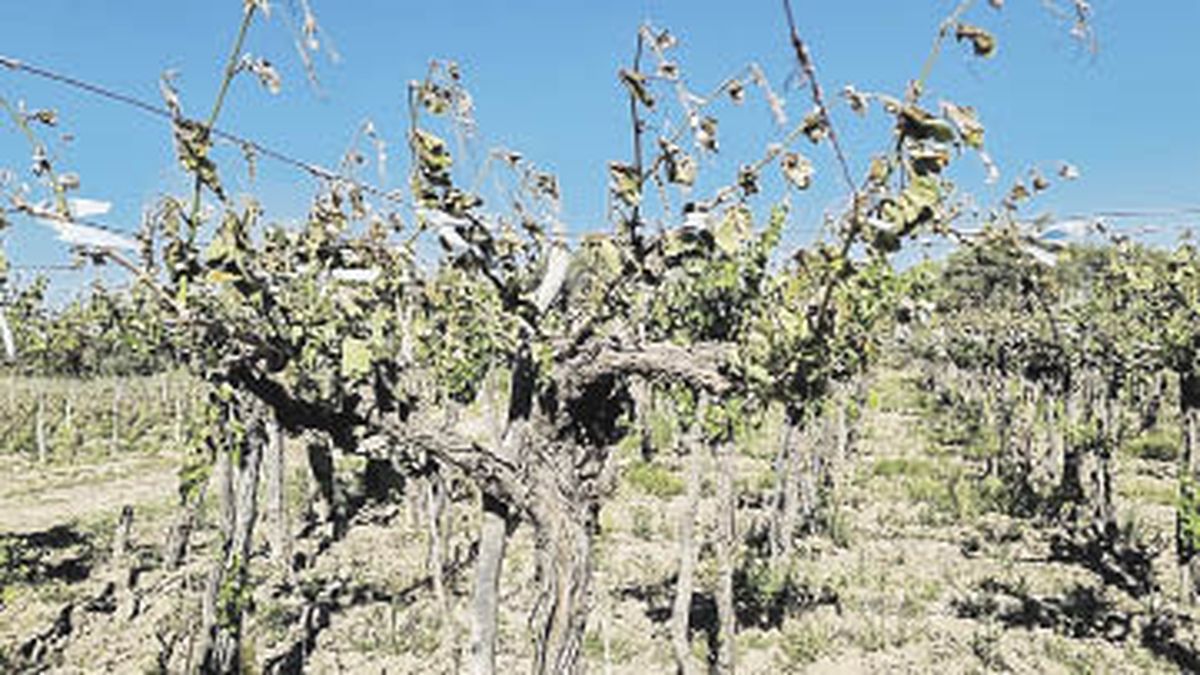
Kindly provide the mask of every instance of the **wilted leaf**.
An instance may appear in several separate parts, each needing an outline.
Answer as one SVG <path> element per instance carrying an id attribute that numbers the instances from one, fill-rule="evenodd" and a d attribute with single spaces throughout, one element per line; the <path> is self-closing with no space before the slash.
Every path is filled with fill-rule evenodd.
<path id="1" fill-rule="evenodd" d="M 758 179 L 758 174 L 752 166 L 744 165 L 739 169 L 737 180 L 738 187 L 740 188 L 745 196 L 750 196 L 759 192 Z"/>
<path id="2" fill-rule="evenodd" d="M 942 145 L 925 143 L 909 152 L 914 172 L 921 176 L 940 173 L 951 161 L 951 155 L 948 149 Z"/>
<path id="3" fill-rule="evenodd" d="M 737 79 L 730 80 L 727 91 L 731 99 L 734 103 L 739 105 L 743 103 L 745 99 L 745 88 L 742 82 Z"/>
<path id="4" fill-rule="evenodd" d="M 802 132 L 812 143 L 817 144 L 827 136 L 829 131 L 829 126 L 828 122 L 819 110 L 815 109 L 804 118 L 802 125 Z"/>
<path id="5" fill-rule="evenodd" d="M 655 102 L 647 86 L 647 78 L 643 73 L 621 69 L 619 72 L 619 79 L 636 99 L 643 105 L 648 108 L 653 108 Z"/>
<path id="6" fill-rule="evenodd" d="M 885 157 L 881 156 L 874 156 L 871 161 L 868 174 L 868 178 L 869 182 L 875 185 L 881 186 L 885 184 L 891 174 L 892 166 L 891 162 Z"/>
<path id="7" fill-rule="evenodd" d="M 846 85 L 841 92 L 842 97 L 845 99 L 852 111 L 860 115 L 865 115 L 868 109 L 869 101 L 868 96 L 860 92 L 852 85 Z"/>
<path id="8" fill-rule="evenodd" d="M 958 105 L 948 102 L 943 102 L 942 105 L 945 116 L 951 121 L 958 130 L 960 137 L 967 146 L 978 150 L 983 147 L 984 137 L 984 127 L 980 124 L 972 107 Z"/>
<path id="9" fill-rule="evenodd" d="M 686 153 L 677 145 L 666 139 L 660 139 L 660 147 L 663 152 L 668 181 L 674 184 L 688 186 L 693 185 L 697 176 L 698 168 L 696 161 L 692 156 Z"/>
<path id="10" fill-rule="evenodd" d="M 1021 181 L 1017 181 L 1010 190 L 1007 199 L 1010 204 L 1015 204 L 1021 201 L 1028 199 L 1030 195 L 1029 191 Z"/>
<path id="11" fill-rule="evenodd" d="M 1033 171 L 1031 174 L 1031 183 L 1035 192 L 1040 192 L 1049 188 L 1051 183 L 1037 171 Z"/>
<path id="12" fill-rule="evenodd" d="M 413 131 L 412 135 L 417 154 L 417 158 L 423 169 L 433 173 L 439 173 L 448 169 L 452 164 L 452 157 L 444 140 L 426 131 L 418 129 Z"/>
<path id="13" fill-rule="evenodd" d="M 996 47 L 996 39 L 991 33 L 980 27 L 964 23 L 959 23 L 956 28 L 955 36 L 958 41 L 970 40 L 975 54 L 982 57 L 989 57 L 994 54 Z"/>
<path id="14" fill-rule="evenodd" d="M 208 154 L 211 148 L 210 130 L 200 122 L 183 118 L 177 118 L 174 123 L 174 132 L 179 160 L 184 169 L 198 178 L 202 185 L 209 188 L 220 200 L 225 201 L 225 195 L 219 180 L 216 166 Z"/>
<path id="15" fill-rule="evenodd" d="M 697 143 L 703 148 L 714 153 L 718 150 L 717 134 L 718 122 L 715 118 L 707 116 L 699 120 L 695 130 L 696 138 Z"/>
<path id="16" fill-rule="evenodd" d="M 610 189 L 626 205 L 636 207 L 641 203 L 641 177 L 639 171 L 633 166 L 617 162 L 609 162 Z"/>
<path id="17" fill-rule="evenodd" d="M 420 87 L 419 99 L 423 107 L 431 114 L 436 115 L 440 115 L 444 114 L 450 110 L 453 100 L 453 94 L 449 89 L 440 86 L 432 82 L 427 81 Z"/>
<path id="18" fill-rule="evenodd" d="M 916 106 L 903 106 L 898 112 L 898 121 L 902 135 L 906 136 L 915 140 L 925 140 L 929 139 L 947 143 L 953 141 L 955 134 L 953 127 L 946 121 Z"/>
<path id="19" fill-rule="evenodd" d="M 674 48 L 678 43 L 677 38 L 667 30 L 665 29 L 654 36 L 654 42 L 657 49 L 661 51 L 665 51 Z"/>
<path id="20" fill-rule="evenodd" d="M 241 67 L 255 75 L 258 79 L 261 85 L 273 95 L 279 94 L 281 90 L 281 76 L 272 64 L 264 58 L 257 58 L 245 53 L 242 58 Z"/>
<path id="21" fill-rule="evenodd" d="M 787 152 L 781 158 L 781 168 L 787 181 L 800 190 L 804 190 L 810 187 L 814 170 L 811 162 L 801 154 L 794 152 Z"/>
<path id="22" fill-rule="evenodd" d="M 51 127 L 57 126 L 58 122 L 58 116 L 56 111 L 52 109 L 38 109 L 26 115 L 26 119 Z"/>
<path id="23" fill-rule="evenodd" d="M 606 276 L 611 276 L 620 272 L 622 268 L 622 261 L 620 251 L 608 235 L 586 235 L 583 242 L 584 247 L 590 251 L 592 260 L 599 264 Z"/>
<path id="24" fill-rule="evenodd" d="M 936 178 L 929 176 L 917 176 L 906 188 L 897 199 L 886 202 L 881 209 L 883 217 L 896 226 L 896 234 L 900 236 L 908 234 L 914 227 L 932 218 L 934 209 L 940 201 L 940 187 Z"/>

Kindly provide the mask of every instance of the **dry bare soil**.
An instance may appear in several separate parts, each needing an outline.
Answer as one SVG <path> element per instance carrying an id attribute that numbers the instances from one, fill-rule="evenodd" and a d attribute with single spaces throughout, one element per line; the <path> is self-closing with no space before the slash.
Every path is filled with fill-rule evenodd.
<path id="1" fill-rule="evenodd" d="M 746 673 L 969 673 L 973 672 L 1112 673 L 1196 671 L 1194 612 L 1180 608 L 1170 545 L 1173 535 L 1173 468 L 1170 462 L 1121 454 L 1117 478 L 1122 529 L 1113 545 L 1089 542 L 1037 518 L 1014 518 L 989 509 L 985 493 L 970 487 L 979 467 L 954 448 L 938 445 L 912 384 L 899 372 L 878 376 L 862 419 L 862 441 L 835 471 L 839 479 L 827 531 L 802 540 L 798 560 L 784 577 L 747 562 L 738 573 L 738 671 Z M 0 458 L 6 479 L 0 489 L 0 672 L 177 672 L 187 667 L 188 636 L 213 549 L 212 508 L 187 565 L 172 573 L 162 569 L 160 552 L 174 509 L 178 456 L 166 455 L 39 466 L 18 458 Z M 450 509 L 447 588 L 439 599 L 426 572 L 427 541 L 419 497 L 362 505 L 345 535 L 335 539 L 327 526 L 305 522 L 309 489 L 298 448 L 289 448 L 290 504 L 300 568 L 291 574 L 263 556 L 255 560 L 246 669 L 324 673 L 456 673 L 466 635 L 475 521 L 469 498 Z M 619 456 L 624 476 L 601 514 L 591 620 L 584 647 L 589 671 L 604 673 L 673 673 L 667 628 L 676 563 L 676 532 L 684 499 L 671 477 L 681 475 L 676 457 L 659 456 L 649 474 L 641 457 Z M 532 541 L 527 527 L 521 527 L 505 561 L 499 663 L 501 672 L 525 672 L 533 648 L 526 617 L 535 600 Z M 738 457 L 739 531 L 753 547 L 763 518 L 761 494 L 771 481 L 770 447 L 750 447 Z M 698 665 L 706 658 L 715 610 L 710 590 L 716 571 L 702 548 L 691 641 Z M 125 553 L 112 551 L 119 512 L 129 504 L 135 516 Z M 711 484 L 704 483 L 700 523 L 713 523 Z M 339 469 L 349 476 L 355 461 L 342 457 Z"/>

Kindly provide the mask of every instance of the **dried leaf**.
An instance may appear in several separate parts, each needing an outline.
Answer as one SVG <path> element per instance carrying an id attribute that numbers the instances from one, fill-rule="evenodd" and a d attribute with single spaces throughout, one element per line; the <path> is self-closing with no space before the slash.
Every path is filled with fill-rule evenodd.
<path id="1" fill-rule="evenodd" d="M 996 45 L 996 39 L 991 33 L 980 27 L 964 23 L 959 23 L 956 28 L 955 36 L 958 41 L 970 40 L 975 54 L 981 57 L 990 57 L 995 53 Z"/>
<path id="2" fill-rule="evenodd" d="M 177 118 L 174 123 L 174 132 L 179 160 L 185 170 L 193 174 L 221 200 L 225 201 L 225 195 L 218 178 L 216 165 L 208 155 L 211 145 L 210 130 L 200 122 L 183 118 Z"/>
<path id="3" fill-rule="evenodd" d="M 819 109 L 813 109 L 804 119 L 802 125 L 802 132 L 813 144 L 817 144 L 827 136 L 829 132 L 829 126 L 828 121 L 821 113 Z"/>
<path id="4" fill-rule="evenodd" d="M 745 196 L 750 196 L 759 192 L 758 178 L 758 174 L 752 166 L 744 165 L 739 170 L 737 178 L 737 184 Z"/>
<path id="5" fill-rule="evenodd" d="M 956 127 L 964 144 L 976 150 L 982 149 L 984 140 L 984 128 L 978 120 L 974 108 L 967 106 L 961 106 L 948 102 L 942 102 L 943 113 Z"/>
<path id="6" fill-rule="evenodd" d="M 674 184 L 688 186 L 694 185 L 698 172 L 697 163 L 693 157 L 685 152 L 677 145 L 666 139 L 660 139 L 659 144 L 663 153 L 668 181 Z"/>
<path id="7" fill-rule="evenodd" d="M 1012 206 L 1019 202 L 1026 200 L 1031 196 L 1028 190 L 1021 181 L 1017 181 L 1011 188 L 1008 195 L 1007 200 Z"/>
<path id="8" fill-rule="evenodd" d="M 718 127 L 718 122 L 716 118 L 706 116 L 699 120 L 695 127 L 696 142 L 704 149 L 714 153 L 718 151 L 717 133 Z"/>
<path id="9" fill-rule="evenodd" d="M 745 87 L 741 81 L 737 79 L 734 79 L 729 82 L 727 89 L 728 94 L 733 102 L 738 105 L 741 105 L 745 100 Z"/>
<path id="10" fill-rule="evenodd" d="M 653 108 L 655 101 L 648 88 L 646 75 L 639 72 L 622 69 L 619 72 L 619 79 L 635 99 L 647 108 Z"/>
<path id="11" fill-rule="evenodd" d="M 1035 192 L 1040 192 L 1050 188 L 1050 182 L 1038 172 L 1036 170 L 1031 172 L 1031 183 Z"/>
<path id="12" fill-rule="evenodd" d="M 811 161 L 799 153 L 793 152 L 787 152 L 781 159 L 781 168 L 786 180 L 798 189 L 805 190 L 810 187 L 814 171 Z"/>
<path id="13" fill-rule="evenodd" d="M 898 123 L 902 135 L 915 140 L 933 140 L 946 143 L 952 142 L 955 137 L 955 130 L 949 123 L 918 107 L 909 105 L 901 107 L 898 114 Z"/>
<path id="14" fill-rule="evenodd" d="M 632 207 L 638 206 L 641 201 L 641 177 L 639 171 L 633 166 L 617 162 L 609 162 L 610 189 L 625 204 Z"/>
<path id="15" fill-rule="evenodd" d="M 925 143 L 909 151 L 909 155 L 914 172 L 920 176 L 939 173 L 951 162 L 951 154 L 945 145 Z"/>
<path id="16" fill-rule="evenodd" d="M 38 109 L 26 115 L 26 119 L 30 121 L 39 123 L 49 127 L 55 127 L 58 123 L 58 115 L 56 111 L 51 109 Z"/>
<path id="17" fill-rule="evenodd" d="M 654 36 L 654 42 L 657 49 L 661 51 L 667 51 L 677 46 L 678 42 L 677 38 L 667 30 L 665 29 Z"/>
<path id="18" fill-rule="evenodd" d="M 281 76 L 271 63 L 265 59 L 246 54 L 242 56 L 241 68 L 249 71 L 257 77 L 261 85 L 273 95 L 279 94 L 281 90 Z"/>
<path id="19" fill-rule="evenodd" d="M 869 99 L 867 95 L 859 91 L 852 85 L 846 85 L 842 90 L 841 94 L 853 112 L 861 116 L 867 113 L 869 105 Z"/>

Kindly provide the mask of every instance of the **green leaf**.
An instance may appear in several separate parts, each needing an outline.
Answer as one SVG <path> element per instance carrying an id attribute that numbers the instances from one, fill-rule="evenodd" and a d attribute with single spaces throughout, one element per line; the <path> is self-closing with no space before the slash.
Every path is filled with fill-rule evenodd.
<path id="1" fill-rule="evenodd" d="M 751 233 L 751 215 L 745 207 L 735 207 L 728 210 L 723 218 L 717 222 L 712 231 L 714 242 L 721 251 L 729 256 L 737 253 L 741 245 Z"/>
<path id="2" fill-rule="evenodd" d="M 360 379 L 369 373 L 372 359 L 369 340 L 349 337 L 343 340 L 342 345 L 340 370 L 343 377 L 353 380 Z"/>

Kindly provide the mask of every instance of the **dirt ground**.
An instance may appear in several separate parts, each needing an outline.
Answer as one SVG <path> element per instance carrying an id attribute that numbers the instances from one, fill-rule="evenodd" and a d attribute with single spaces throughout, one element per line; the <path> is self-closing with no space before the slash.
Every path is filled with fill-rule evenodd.
<path id="1" fill-rule="evenodd" d="M 834 531 L 802 540 L 797 561 L 783 582 L 744 569 L 742 603 L 746 608 L 738 636 L 739 673 L 1129 673 L 1186 672 L 1198 666 L 1193 613 L 1181 610 L 1169 546 L 1173 529 L 1169 465 L 1125 456 L 1118 459 L 1118 503 L 1127 557 L 1092 555 L 1037 519 L 1009 517 L 987 510 L 956 482 L 971 469 L 966 460 L 931 447 L 926 420 L 913 409 L 903 381 L 893 378 L 864 414 L 861 444 L 840 470 Z M 160 550 L 176 499 L 178 457 L 164 455 L 43 468 L 15 458 L 1 458 L 0 527 L 7 570 L 0 607 L 0 671 L 15 670 L 35 656 L 45 672 L 178 672 L 211 548 L 211 529 L 198 535 L 191 564 L 173 573 L 161 569 Z M 249 615 L 247 661 L 254 671 L 283 668 L 289 653 L 302 653 L 305 673 L 457 673 L 466 640 L 475 522 L 469 501 L 450 509 L 446 596 L 435 597 L 424 565 L 427 547 L 418 501 L 397 503 L 369 505 L 357 512 L 345 538 L 333 540 L 317 528 L 294 542 L 307 564 L 290 576 L 267 560 L 265 543 L 253 565 L 255 591 Z M 591 618 L 583 650 L 589 671 L 610 674 L 675 672 L 666 629 L 677 554 L 675 540 L 683 496 L 651 494 L 624 480 L 601 512 Z M 532 652 L 527 617 L 536 600 L 532 536 L 523 526 L 510 546 L 502 586 L 500 672 L 524 672 Z M 739 530 L 748 538 L 761 519 L 753 498 L 771 472 L 763 453 L 747 453 L 738 462 Z M 702 549 L 691 641 L 698 666 L 706 655 L 715 567 Z M 118 562 L 110 549 L 117 516 L 125 505 L 134 506 L 135 518 L 127 554 Z M 299 449 L 287 455 L 293 480 L 292 515 L 299 523 L 306 489 Z M 1138 588 L 1123 575 L 1148 550 L 1151 586 Z M 703 528 L 714 520 L 711 485 L 705 484 L 701 509 Z"/>

